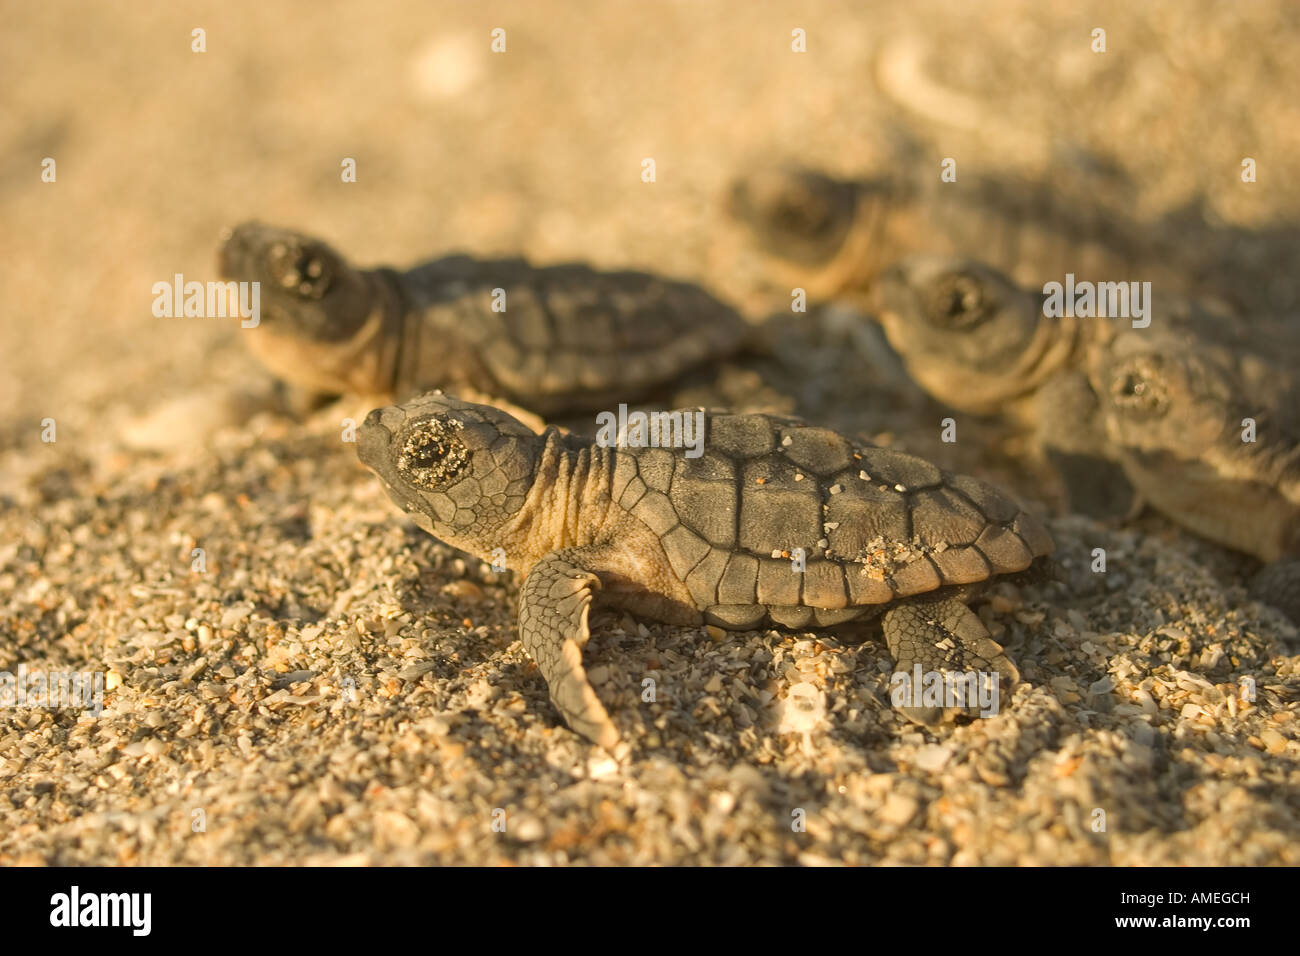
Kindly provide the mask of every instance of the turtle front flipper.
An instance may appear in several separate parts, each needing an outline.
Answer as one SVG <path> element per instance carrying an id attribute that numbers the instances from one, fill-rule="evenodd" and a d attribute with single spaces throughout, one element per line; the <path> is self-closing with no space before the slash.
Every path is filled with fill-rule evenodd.
<path id="1" fill-rule="evenodd" d="M 1119 463 L 1101 456 L 1076 454 L 1047 446 L 1044 452 L 1047 461 L 1061 480 L 1070 511 L 1088 516 L 1100 522 L 1125 522 L 1135 520 L 1145 507 L 1145 501 L 1137 492 Z"/>
<path id="2" fill-rule="evenodd" d="M 582 651 L 589 639 L 588 614 L 595 591 L 601 587 L 600 578 L 582 566 L 583 552 L 580 548 L 549 553 L 535 564 L 524 582 L 520 600 L 520 636 L 525 649 L 534 660 L 547 683 L 551 700 L 570 728 L 622 760 L 628 750 L 587 678 L 581 659 Z"/>
<path id="3" fill-rule="evenodd" d="M 1087 515 L 1097 520 L 1131 520 L 1142 507 L 1142 502 L 1108 441 L 1099 401 L 1085 374 L 1075 369 L 1061 373 L 1044 384 L 1032 400 L 1032 415 L 1035 421 L 1035 436 L 1048 462 L 1059 476 L 1065 491 L 1069 510 Z"/>
<path id="4" fill-rule="evenodd" d="M 961 600 L 949 599 L 929 602 L 916 601 L 892 608 L 882 617 L 882 629 L 889 650 L 895 661 L 895 673 L 890 685 L 895 704 L 908 719 L 926 726 L 941 722 L 946 714 L 966 714 L 974 716 L 999 709 L 1001 694 L 1010 692 L 1019 679 L 1018 671 L 978 618 Z M 973 673 L 977 684 L 963 692 L 959 677 Z M 999 676 L 995 695 L 988 697 L 992 674 Z"/>
<path id="5" fill-rule="evenodd" d="M 1250 592 L 1252 596 L 1281 610 L 1296 624 L 1300 626 L 1300 557 L 1296 558 L 1285 558 L 1267 565 L 1256 575 L 1250 586 Z"/>

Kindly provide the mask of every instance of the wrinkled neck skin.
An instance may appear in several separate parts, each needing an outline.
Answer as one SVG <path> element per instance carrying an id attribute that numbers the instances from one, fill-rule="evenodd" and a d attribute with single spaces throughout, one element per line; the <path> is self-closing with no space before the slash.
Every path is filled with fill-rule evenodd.
<path id="1" fill-rule="evenodd" d="M 340 337 L 331 340 L 313 339 L 291 330 L 279 330 L 273 316 L 252 329 L 244 330 L 250 350 L 270 369 L 290 383 L 328 394 L 386 395 L 392 391 L 399 358 L 402 305 L 393 276 L 388 270 L 372 270 L 359 273 L 367 287 L 369 307 L 350 329 L 340 330 Z"/>
<path id="2" fill-rule="evenodd" d="M 488 547 L 504 547 L 514 566 L 528 568 L 547 553 L 564 548 L 584 547 L 607 541 L 611 534 L 610 510 L 613 506 L 610 497 L 614 466 L 614 449 L 578 444 L 551 427 L 540 436 L 543 445 L 534 474 L 534 479 L 523 506 L 500 530 L 500 540 Z M 512 561 L 517 555 L 523 563 Z"/>
<path id="3" fill-rule="evenodd" d="M 371 291 L 371 307 L 364 321 L 360 324 L 350 342 L 350 360 L 357 365 L 345 364 L 340 371 L 349 381 L 349 391 L 360 392 L 389 393 L 393 391 L 400 359 L 403 305 L 396 273 L 387 269 L 364 271 L 363 276 Z"/>
<path id="4" fill-rule="evenodd" d="M 1040 315 L 1030 341 L 1013 368 L 998 376 L 995 381 L 1001 386 L 983 398 L 990 411 L 995 411 L 1003 401 L 1018 402 L 1012 412 L 1013 418 L 1027 414 L 1034 395 L 1047 381 L 1063 369 L 1081 361 L 1081 351 L 1084 346 L 1084 332 L 1080 319 L 1073 317 L 1050 318 Z"/>

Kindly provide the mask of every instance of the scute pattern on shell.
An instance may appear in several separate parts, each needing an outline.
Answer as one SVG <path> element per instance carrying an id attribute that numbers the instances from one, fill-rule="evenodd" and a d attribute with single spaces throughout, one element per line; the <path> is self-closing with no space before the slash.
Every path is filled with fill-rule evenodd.
<path id="1" fill-rule="evenodd" d="M 668 380 L 697 363 L 733 352 L 747 334 L 747 323 L 733 309 L 698 286 L 633 271 L 602 272 L 579 264 L 537 267 L 524 260 L 484 260 L 455 256 L 423 264 L 399 275 L 403 295 L 412 307 L 406 318 L 406 349 L 398 374 L 398 392 L 414 391 L 451 375 L 467 376 L 482 390 L 518 397 L 536 410 L 592 404 L 593 395 L 626 396 Z M 448 370 L 449 349 L 459 349 L 455 369 Z"/>
<path id="2" fill-rule="evenodd" d="M 890 449 L 856 444 L 831 430 L 770 416 L 707 413 L 703 455 L 694 459 L 662 449 L 624 447 L 616 451 L 612 498 L 658 535 L 672 569 L 701 609 L 712 608 L 739 622 L 754 618 L 754 606 L 781 607 L 786 615 L 811 623 L 834 621 L 834 612 L 875 605 L 949 585 L 968 584 L 1024 569 L 1037 557 L 1053 550 L 1052 540 L 1040 523 L 1000 492 L 973 478 L 949 474 L 918 458 Z M 802 573 L 793 573 L 791 562 L 801 548 L 807 565 Z"/>

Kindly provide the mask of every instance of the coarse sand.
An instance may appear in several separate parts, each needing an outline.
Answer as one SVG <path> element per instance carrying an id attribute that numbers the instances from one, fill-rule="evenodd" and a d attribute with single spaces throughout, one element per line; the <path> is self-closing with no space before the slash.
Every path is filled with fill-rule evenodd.
<path id="1" fill-rule="evenodd" d="M 622 767 L 564 727 L 514 633 L 519 568 L 505 574 L 434 541 L 392 508 L 341 433 L 350 400 L 296 418 L 268 406 L 269 378 L 244 354 L 236 321 L 153 317 L 153 282 L 211 278 L 219 228 L 251 217 L 323 235 L 359 261 L 402 265 L 453 250 L 646 269 L 700 282 L 759 320 L 790 305 L 719 207 L 729 177 L 753 163 L 792 159 L 848 175 L 907 156 L 1048 183 L 1065 196 L 1100 196 L 1136 221 L 1205 245 L 1207 261 L 1260 267 L 1269 303 L 1300 308 L 1295 269 L 1260 266 L 1297 249 L 1300 10 L 1292 4 L 948 2 L 470 4 L 404 2 L 225 9 L 184 2 L 129 13 L 92 2 L 25 6 L 7 16 L 0 57 L 11 105 L 0 115 L 0 249 L 7 308 L 0 322 L 0 671 L 101 673 L 103 712 L 21 705 L 0 709 L 0 864 L 1274 864 L 1300 864 L 1300 634 L 1280 612 L 1246 595 L 1255 562 L 1185 533 L 1155 513 L 1107 525 L 1061 512 L 1018 437 L 989 422 L 963 420 L 956 445 L 939 441 L 941 410 L 917 394 L 834 308 L 791 320 L 777 373 L 736 360 L 678 388 L 675 399 L 792 412 L 1005 485 L 1046 516 L 1059 548 L 1054 579 L 996 587 L 977 609 L 1020 668 L 1023 682 L 994 718 L 924 731 L 893 712 L 884 649 L 818 634 L 678 628 L 599 611 L 585 658 L 592 681 L 634 754 Z M 1258 161 L 1258 182 L 1241 182 L 1243 157 Z M 490 52 L 495 27 L 506 29 L 506 53 Z M 1090 50 L 1095 28 L 1106 29 L 1107 53 Z M 344 159 L 356 160 L 357 182 L 340 181 Z M 794 29 L 806 30 L 807 53 L 791 51 Z M 56 160 L 56 181 L 41 181 L 43 158 Z"/>

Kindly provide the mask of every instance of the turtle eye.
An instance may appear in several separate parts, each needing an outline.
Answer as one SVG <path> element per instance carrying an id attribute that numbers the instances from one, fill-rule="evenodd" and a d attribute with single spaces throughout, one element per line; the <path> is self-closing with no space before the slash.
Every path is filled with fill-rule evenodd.
<path id="1" fill-rule="evenodd" d="M 270 270 L 276 282 L 286 290 L 292 292 L 305 299 L 321 299 L 332 285 L 334 269 L 325 251 L 310 246 L 278 242 L 270 250 Z"/>
<path id="2" fill-rule="evenodd" d="M 1116 407 L 1129 413 L 1144 416 L 1160 416 L 1167 411 L 1169 404 L 1169 391 L 1163 364 L 1156 356 L 1141 356 L 1123 364 L 1113 375 L 1111 383 L 1111 398 Z"/>
<path id="3" fill-rule="evenodd" d="M 983 285 L 976 277 L 962 273 L 945 277 L 937 286 L 929 311 L 931 321 L 937 326 L 950 329 L 965 329 L 973 327 L 986 320 L 991 313 L 991 306 Z"/>
<path id="4" fill-rule="evenodd" d="M 792 196 L 782 197 L 774 210 L 773 219 L 775 223 L 782 231 L 806 235 L 815 234 L 824 228 L 829 217 L 829 210 L 822 198 L 803 189 Z"/>
<path id="5" fill-rule="evenodd" d="M 398 472 L 406 481 L 415 486 L 430 489 L 442 487 L 464 470 L 469 458 L 467 449 L 455 434 L 462 426 L 460 422 L 431 419 L 415 425 L 402 441 L 397 461 Z"/>

